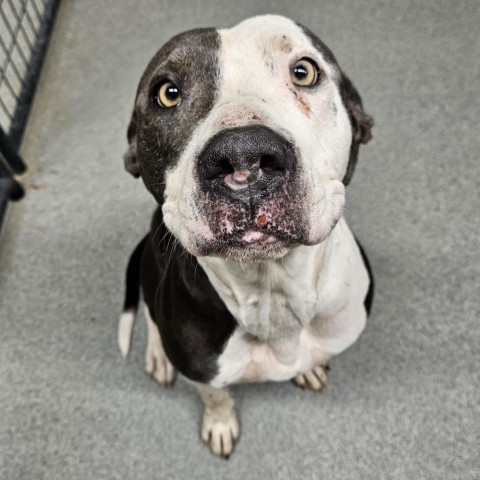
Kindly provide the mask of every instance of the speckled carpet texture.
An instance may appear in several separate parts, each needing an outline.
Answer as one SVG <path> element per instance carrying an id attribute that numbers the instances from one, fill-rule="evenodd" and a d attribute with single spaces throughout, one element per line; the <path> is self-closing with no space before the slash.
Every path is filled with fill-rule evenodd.
<path id="1" fill-rule="evenodd" d="M 1 480 L 223 479 L 339 479 L 477 480 L 480 476 L 480 137 L 478 131 L 480 120 L 480 10 L 478 1 L 291 1 L 245 0 L 241 2 L 168 0 L 69 0 L 62 2 L 21 150 L 30 171 L 21 179 L 28 193 L 20 203 L 10 204 L 0 239 L 0 476 Z M 155 205 L 141 182 L 124 172 L 122 156 L 127 147 L 126 131 L 140 74 L 155 51 L 174 34 L 195 27 L 226 27 L 263 12 L 289 16 L 317 33 L 333 52 L 362 95 L 366 111 L 375 118 L 374 139 L 361 150 L 357 169 L 347 194 L 346 218 L 368 253 L 376 279 L 376 297 L 366 330 L 352 348 L 332 360 L 328 387 L 320 394 L 300 390 L 288 382 L 240 385 L 232 387 L 242 426 L 241 439 L 229 461 L 214 457 L 198 437 L 203 406 L 195 389 L 181 378 L 167 391 L 144 374 L 146 327 L 142 313 L 137 322 L 130 355 L 125 361 L 117 347 L 117 323 L 123 300 L 124 273 L 129 254 L 146 231 Z"/>

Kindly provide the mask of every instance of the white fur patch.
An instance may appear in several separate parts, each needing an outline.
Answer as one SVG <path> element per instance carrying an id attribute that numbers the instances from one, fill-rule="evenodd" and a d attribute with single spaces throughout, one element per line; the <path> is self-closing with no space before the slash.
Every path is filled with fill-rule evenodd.
<path id="1" fill-rule="evenodd" d="M 218 389 L 211 386 L 194 382 L 204 402 L 205 406 L 201 431 L 201 436 L 203 440 L 214 454 L 225 457 L 231 453 L 240 434 L 239 424 L 235 413 L 233 400 L 226 389 Z"/>
<path id="2" fill-rule="evenodd" d="M 123 356 L 126 357 L 128 354 L 130 347 L 132 333 L 135 320 L 135 313 L 129 310 L 122 313 L 119 320 L 118 335 L 118 342 L 119 348 Z"/>

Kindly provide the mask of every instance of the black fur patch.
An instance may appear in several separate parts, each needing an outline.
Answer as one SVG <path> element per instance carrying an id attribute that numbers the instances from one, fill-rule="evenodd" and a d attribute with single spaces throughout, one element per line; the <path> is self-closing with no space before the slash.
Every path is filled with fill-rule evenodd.
<path id="1" fill-rule="evenodd" d="M 367 256 L 362 246 L 356 237 L 355 239 L 358 246 L 364 263 L 368 273 L 370 282 L 368 290 L 364 301 L 364 305 L 368 315 L 370 314 L 371 308 L 373 302 L 374 292 L 374 279 L 372 270 Z"/>
<path id="2" fill-rule="evenodd" d="M 238 325 L 214 289 L 196 258 L 185 251 L 165 228 L 159 208 L 153 218 L 151 233 L 146 241 L 141 267 L 141 276 L 143 295 L 153 320 L 158 325 L 164 349 L 169 359 L 176 369 L 191 380 L 207 383 L 218 373 L 217 359 L 223 351 L 227 341 Z"/>
<path id="3" fill-rule="evenodd" d="M 147 187 L 159 203 L 163 204 L 163 194 L 165 186 L 165 170 L 175 165 L 198 122 L 206 116 L 214 104 L 217 93 L 219 75 L 218 56 L 220 45 L 220 38 L 215 28 L 192 30 L 175 36 L 161 48 L 150 62 L 140 81 L 137 93 L 136 102 L 128 133 L 130 147 L 125 159 L 126 169 L 132 173 L 141 175 Z M 161 108 L 154 98 L 161 82 L 166 80 L 172 81 L 181 90 L 182 100 L 175 108 Z"/>

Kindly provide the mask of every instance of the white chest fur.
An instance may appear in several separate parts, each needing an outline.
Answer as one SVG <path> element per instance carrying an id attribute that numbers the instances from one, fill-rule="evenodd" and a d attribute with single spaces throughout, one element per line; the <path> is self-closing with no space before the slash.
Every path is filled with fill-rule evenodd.
<path id="1" fill-rule="evenodd" d="M 319 364 L 324 364 L 331 356 L 341 352 L 354 342 L 364 328 L 366 316 L 363 303 L 368 287 L 368 275 L 354 239 L 345 221 L 341 219 L 327 240 L 313 247 L 297 247 L 282 259 L 253 264 L 245 264 L 207 257 L 198 260 L 212 284 L 240 326 L 229 340 L 219 360 L 219 373 L 210 384 L 219 387 L 238 381 L 286 380 Z"/>
<path id="2" fill-rule="evenodd" d="M 315 263 L 321 262 L 325 248 L 317 249 L 314 256 L 307 250 L 299 249 L 291 253 L 290 258 L 251 264 L 242 264 L 217 258 L 199 259 L 200 264 L 206 272 L 211 282 L 230 311 L 244 330 L 253 336 L 261 340 L 284 337 L 308 324 L 314 315 L 318 298 L 315 286 L 317 276 Z"/>

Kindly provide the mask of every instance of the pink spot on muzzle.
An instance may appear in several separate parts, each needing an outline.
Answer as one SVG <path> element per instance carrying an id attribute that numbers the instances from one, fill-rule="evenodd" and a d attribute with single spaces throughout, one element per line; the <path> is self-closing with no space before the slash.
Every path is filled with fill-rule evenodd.
<path id="1" fill-rule="evenodd" d="M 267 217 L 265 213 L 261 213 L 263 214 L 258 215 L 256 220 L 256 224 L 261 227 L 265 225 L 267 221 Z"/>

